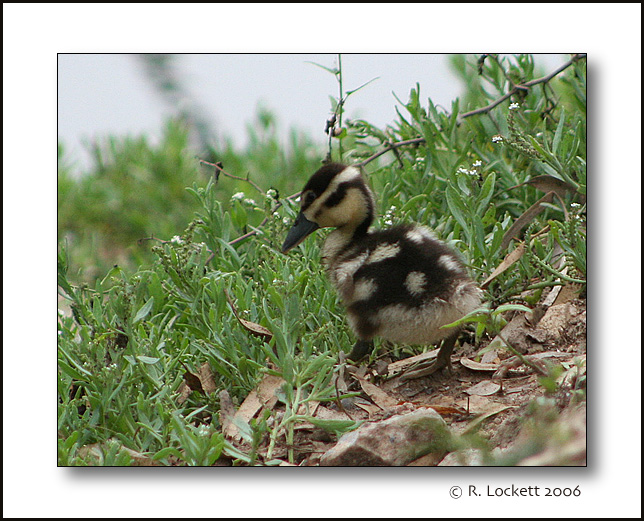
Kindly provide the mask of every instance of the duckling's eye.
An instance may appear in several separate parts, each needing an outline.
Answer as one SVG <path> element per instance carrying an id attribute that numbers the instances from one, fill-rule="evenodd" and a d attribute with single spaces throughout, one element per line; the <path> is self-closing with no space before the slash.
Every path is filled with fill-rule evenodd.
<path id="1" fill-rule="evenodd" d="M 316 199 L 316 195 L 312 190 L 311 192 L 310 190 L 303 194 L 302 199 L 302 207 L 308 207 Z"/>

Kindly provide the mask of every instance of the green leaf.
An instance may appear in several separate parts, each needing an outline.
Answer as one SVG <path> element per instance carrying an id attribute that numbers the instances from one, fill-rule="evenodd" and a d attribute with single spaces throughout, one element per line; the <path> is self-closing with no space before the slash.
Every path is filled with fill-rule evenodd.
<path id="1" fill-rule="evenodd" d="M 132 323 L 135 324 L 147 316 L 151 310 L 154 304 L 154 297 L 150 297 L 150 299 L 142 306 L 133 319 Z"/>
<path id="2" fill-rule="evenodd" d="M 365 421 L 342 420 L 322 419 L 308 416 L 301 418 L 316 426 L 330 432 L 341 434 L 357 429 Z"/>
<path id="3" fill-rule="evenodd" d="M 309 61 L 305 61 L 305 63 L 308 63 L 318 67 L 334 75 L 337 75 L 341 72 L 336 68 L 330 68 L 314 62 Z"/>
<path id="4" fill-rule="evenodd" d="M 491 172 L 486 178 L 481 188 L 478 198 L 477 211 L 476 210 L 477 215 L 481 215 L 485 212 L 490 201 L 492 197 L 494 190 L 496 177 L 494 172 Z"/>
<path id="5" fill-rule="evenodd" d="M 469 234 L 469 226 L 466 217 L 468 213 L 467 208 L 465 205 L 456 189 L 449 183 L 446 190 L 446 198 L 448 206 L 452 214 L 465 232 Z"/>
<path id="6" fill-rule="evenodd" d="M 77 371 L 69 365 L 61 360 L 59 360 L 58 365 L 59 369 L 65 374 L 75 380 L 82 381 L 86 381 L 87 377 L 82 375 Z"/>
<path id="7" fill-rule="evenodd" d="M 356 88 L 352 90 L 346 92 L 345 97 L 345 98 L 358 91 L 374 81 L 375 81 L 380 78 L 379 77 L 375 77 Z"/>
<path id="8" fill-rule="evenodd" d="M 492 311 L 492 315 L 498 315 L 504 312 L 509 311 L 516 311 L 531 312 L 532 310 L 525 306 L 517 304 L 505 304 L 499 306 Z"/>
<path id="9" fill-rule="evenodd" d="M 146 364 L 153 364 L 157 363 L 160 359 L 161 358 L 154 357 L 150 357 L 142 355 L 137 355 L 137 359 Z"/>
<path id="10" fill-rule="evenodd" d="M 562 107 L 560 119 L 558 125 L 553 141 L 552 147 L 552 151 L 553 155 L 557 153 L 562 137 L 565 119 L 565 111 Z"/>

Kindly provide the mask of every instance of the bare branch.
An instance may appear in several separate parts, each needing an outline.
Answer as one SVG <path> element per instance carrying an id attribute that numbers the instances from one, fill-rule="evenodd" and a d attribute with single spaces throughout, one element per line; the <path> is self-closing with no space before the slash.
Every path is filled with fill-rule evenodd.
<path id="1" fill-rule="evenodd" d="M 464 119 L 479 114 L 486 113 L 490 111 L 508 98 L 520 91 L 525 91 L 534 86 L 542 83 L 546 83 L 573 64 L 575 62 L 586 57 L 586 54 L 576 54 L 567 62 L 551 73 L 540 78 L 532 80 L 528 82 L 514 86 L 508 93 L 484 107 L 458 115 L 458 119 Z"/>
<path id="2" fill-rule="evenodd" d="M 202 164 L 216 168 L 218 172 L 229 178 L 246 182 L 253 186 L 256 190 L 262 194 L 266 193 L 255 183 L 248 178 L 249 177 L 244 178 L 237 176 L 231 174 L 225 171 L 218 163 L 214 163 L 206 161 L 202 159 L 198 158 L 200 164 Z"/>
<path id="3" fill-rule="evenodd" d="M 577 61 L 586 58 L 586 54 L 575 54 L 570 60 L 549 74 L 522 84 L 516 85 L 506 94 L 495 100 L 487 106 L 464 113 L 457 116 L 459 123 L 464 119 L 479 114 L 487 114 L 510 97 L 520 91 L 526 91 L 538 84 L 548 83 L 553 78 L 565 70 Z M 356 165 L 360 167 L 364 166 L 389 151 L 407 145 L 424 143 L 427 141 L 423 138 L 416 138 L 410 140 L 387 144 L 386 148 L 369 157 Z"/>

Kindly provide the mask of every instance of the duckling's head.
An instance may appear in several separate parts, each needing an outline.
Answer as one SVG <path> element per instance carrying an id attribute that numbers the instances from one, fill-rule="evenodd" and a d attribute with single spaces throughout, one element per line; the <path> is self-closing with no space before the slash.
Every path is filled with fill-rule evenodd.
<path id="1" fill-rule="evenodd" d="M 309 180 L 301 192 L 300 200 L 301 210 L 293 226 L 288 233 L 282 248 L 282 252 L 287 252 L 299 244 L 309 235 L 319 228 L 332 227 L 340 229 L 352 236 L 365 234 L 373 221 L 374 211 L 374 198 L 358 168 L 338 163 L 329 163 L 318 170 Z"/>

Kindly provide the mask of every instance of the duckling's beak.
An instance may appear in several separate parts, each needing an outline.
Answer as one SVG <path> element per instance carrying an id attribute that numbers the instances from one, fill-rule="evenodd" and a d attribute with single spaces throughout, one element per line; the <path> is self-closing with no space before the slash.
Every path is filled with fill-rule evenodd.
<path id="1" fill-rule="evenodd" d="M 319 228 L 319 225 L 306 219 L 303 213 L 300 212 L 295 222 L 289 231 L 282 247 L 282 252 L 285 253 L 299 244 L 309 235 Z"/>

